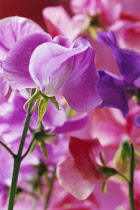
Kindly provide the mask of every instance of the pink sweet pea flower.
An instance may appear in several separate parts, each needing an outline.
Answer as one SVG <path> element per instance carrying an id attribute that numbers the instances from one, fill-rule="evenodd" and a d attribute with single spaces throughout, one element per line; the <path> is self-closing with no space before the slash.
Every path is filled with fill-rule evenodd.
<path id="1" fill-rule="evenodd" d="M 59 163 L 57 167 L 57 175 L 59 183 L 62 187 L 63 187 L 75 197 L 82 200 L 86 199 L 92 192 L 94 188 L 94 184 L 97 183 L 101 183 L 105 178 L 105 176 L 99 172 L 97 168 L 100 167 L 95 159 L 94 154 L 99 154 L 100 145 L 97 139 L 89 140 L 83 140 L 73 137 L 72 137 L 70 141 L 69 147 L 72 157 L 68 157 L 65 161 Z"/>
<path id="2" fill-rule="evenodd" d="M 82 0 L 82 2 L 79 0 L 71 0 L 71 6 L 72 10 L 75 14 L 80 13 L 85 13 L 87 10 L 87 13 L 91 16 L 95 16 L 98 12 L 99 14 L 99 20 L 101 24 L 105 26 L 109 26 L 113 24 L 119 17 L 121 12 L 122 5 L 122 1 L 120 0 L 111 0 L 113 1 L 107 0 L 94 0 L 96 1 L 90 0 Z"/>
<path id="3" fill-rule="evenodd" d="M 114 25 L 118 20 L 119 19 L 122 7 L 121 0 L 112 0 L 111 2 L 108 0 L 98 0 L 92 1 L 94 0 L 87 1 L 89 0 L 81 0 L 83 1 L 77 0 L 72 0 L 70 3 L 71 8 L 74 14 L 71 18 L 66 10 L 61 6 L 46 7 L 42 12 L 43 17 L 49 33 L 53 36 L 60 35 L 58 34 L 64 35 L 72 40 L 74 40 L 78 35 L 79 34 L 84 32 L 88 27 L 92 26 L 96 28 L 99 27 L 105 28 Z"/>
<path id="4" fill-rule="evenodd" d="M 118 38 L 119 46 L 120 44 L 121 48 L 124 48 L 129 49 L 138 53 L 140 53 L 140 22 L 136 22 L 138 23 L 129 24 L 123 27 L 119 33 L 117 37 Z"/>
<path id="5" fill-rule="evenodd" d="M 83 15 L 76 15 L 71 18 L 65 9 L 60 5 L 61 6 L 56 6 L 48 7 L 44 8 L 42 12 L 43 18 L 47 27 L 48 32 L 50 33 L 52 37 L 54 37 L 58 35 L 63 35 L 72 40 L 74 40 L 79 34 L 81 30 L 81 24 L 82 26 L 85 21 L 85 17 L 84 19 Z"/>

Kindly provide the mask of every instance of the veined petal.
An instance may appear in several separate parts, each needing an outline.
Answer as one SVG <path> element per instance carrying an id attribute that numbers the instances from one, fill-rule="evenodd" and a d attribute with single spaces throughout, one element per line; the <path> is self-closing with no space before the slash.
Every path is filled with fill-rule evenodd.
<path id="1" fill-rule="evenodd" d="M 74 63 L 73 67 L 74 69 L 70 75 L 64 86 L 62 91 L 63 95 L 66 99 L 73 110 L 81 112 L 89 111 L 98 106 L 102 101 L 101 97 L 97 94 L 96 88 L 99 77 L 93 61 L 94 59 L 94 53 L 92 48 L 88 48 L 88 49 L 81 53 L 75 56 L 74 57 Z"/>
<path id="2" fill-rule="evenodd" d="M 19 40 L 9 52 L 2 66 L 4 70 L 4 72 L 9 81 L 13 87 L 19 90 L 26 88 L 35 88 L 38 86 L 37 85 L 33 80 L 30 75 L 29 70 L 29 63 L 31 55 L 35 48 L 39 45 L 45 42 L 50 41 L 51 41 L 51 38 L 49 34 L 45 33 L 33 33 L 35 34 L 30 34 L 25 36 Z"/>
<path id="3" fill-rule="evenodd" d="M 78 39 L 78 40 L 74 42 L 72 46 L 69 48 L 64 47 L 64 42 L 62 46 L 56 43 L 50 43 L 52 42 L 45 43 L 37 47 L 34 51 L 31 58 L 29 68 L 30 74 L 35 82 L 38 84 L 41 89 L 46 88 L 47 94 L 51 95 L 50 96 L 54 95 L 54 92 L 58 92 L 58 88 L 59 86 L 60 88 L 63 83 L 64 80 L 65 82 L 65 77 L 67 78 L 70 73 L 73 69 L 73 63 L 71 62 L 65 65 L 65 62 L 70 58 L 77 54 L 82 52 L 87 49 L 89 46 L 89 42 L 81 38 Z M 53 87 L 57 85 L 57 88 Z M 64 64 L 62 67 L 60 65 Z M 58 81 L 53 81 L 56 79 Z M 49 94 L 49 90 L 50 88 L 50 92 Z M 54 82 L 53 83 L 53 84 L 50 83 Z M 63 80 L 62 82 L 60 81 Z M 58 84 L 61 83 L 62 83 L 62 84 Z"/>

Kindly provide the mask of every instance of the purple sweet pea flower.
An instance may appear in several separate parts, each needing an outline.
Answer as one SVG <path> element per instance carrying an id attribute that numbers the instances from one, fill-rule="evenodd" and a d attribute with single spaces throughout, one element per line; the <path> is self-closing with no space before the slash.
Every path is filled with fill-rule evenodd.
<path id="1" fill-rule="evenodd" d="M 100 33 L 98 36 L 99 41 L 109 46 L 111 49 L 113 53 L 117 63 L 120 70 L 121 76 L 119 77 L 114 74 L 112 74 L 107 71 L 99 71 L 100 77 L 100 79 L 98 85 L 98 91 L 99 95 L 103 98 L 103 102 L 99 105 L 100 108 L 107 107 L 112 107 L 120 109 L 125 117 L 127 116 L 128 112 L 128 99 L 132 97 L 135 93 L 136 88 L 140 86 L 139 82 L 140 78 L 140 54 L 138 54 L 129 50 L 119 48 L 116 41 L 114 34 L 111 32 L 103 32 L 105 33 Z"/>
<path id="2" fill-rule="evenodd" d="M 140 54 L 134 52 L 126 49 L 122 49 L 118 46 L 114 35 L 113 32 L 103 32 L 98 35 L 99 42 L 100 41 L 105 44 L 109 46 L 110 47 L 118 65 L 120 72 L 122 75 L 124 81 L 128 86 L 133 87 L 134 83 L 134 81 L 140 77 Z"/>
<path id="3" fill-rule="evenodd" d="M 122 78 L 121 78 L 110 72 L 101 70 L 99 72 L 100 78 L 97 86 L 97 90 L 100 96 L 102 97 L 103 101 L 98 107 L 101 108 L 112 107 L 120 109 L 122 112 L 124 117 L 126 117 L 128 113 L 128 97 L 126 93 L 124 84 Z"/>
<path id="4" fill-rule="evenodd" d="M 39 87 L 41 91 L 50 97 L 57 95 L 63 95 L 69 103 L 70 107 L 76 111 L 83 112 L 91 110 L 99 105 L 102 101 L 100 97 L 96 91 L 96 87 L 98 80 L 99 76 L 93 62 L 94 60 L 94 51 L 88 41 L 82 38 L 77 38 L 71 45 L 69 40 L 61 36 L 57 36 L 53 41 L 48 33 L 33 33 L 25 36 L 19 40 L 9 52 L 3 64 L 3 68 L 6 76 L 13 87 L 19 90 L 27 88 L 37 88 Z"/>

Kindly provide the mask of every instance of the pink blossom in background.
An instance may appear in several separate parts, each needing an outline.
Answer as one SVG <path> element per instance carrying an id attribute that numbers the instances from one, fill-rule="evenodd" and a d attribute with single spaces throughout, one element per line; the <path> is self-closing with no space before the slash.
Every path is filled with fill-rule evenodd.
<path id="1" fill-rule="evenodd" d="M 118 34 L 117 38 L 120 46 L 125 49 L 125 48 L 128 49 L 135 51 L 135 52 L 140 53 L 140 22 L 139 22 L 135 24 L 129 24 L 123 27 Z"/>
<path id="2" fill-rule="evenodd" d="M 83 200 L 87 198 L 92 192 L 94 188 L 94 184 L 99 183 L 101 183 L 105 178 L 97 169 L 99 166 L 94 157 L 94 153 L 99 155 L 100 147 L 100 145 L 97 139 L 89 140 L 81 140 L 77 138 L 72 137 L 70 141 L 69 147 L 72 157 L 68 157 L 67 159 L 62 162 L 59 163 L 57 167 L 57 175 L 60 185 L 74 196 L 79 199 Z"/>

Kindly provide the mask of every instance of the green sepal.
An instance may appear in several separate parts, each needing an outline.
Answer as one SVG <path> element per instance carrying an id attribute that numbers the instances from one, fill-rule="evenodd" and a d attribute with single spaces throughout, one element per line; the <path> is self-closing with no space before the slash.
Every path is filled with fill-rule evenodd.
<path id="1" fill-rule="evenodd" d="M 55 97 L 55 96 L 51 97 L 48 99 L 52 102 L 50 103 L 53 103 L 55 107 L 59 110 L 60 110 L 59 107 L 59 105 Z"/>
<path id="2" fill-rule="evenodd" d="M 39 144 L 37 140 L 34 140 L 34 141 L 31 148 L 30 152 L 33 153 L 34 150 Z"/>
<path id="3" fill-rule="evenodd" d="M 47 160 L 48 155 L 45 143 L 46 142 L 42 141 L 40 147 L 41 145 L 42 154 L 43 152 L 44 158 L 46 158 Z"/>
<path id="4" fill-rule="evenodd" d="M 38 109 L 38 117 L 37 122 L 39 123 L 42 119 L 47 109 L 48 105 L 48 98 L 41 97 L 39 102 Z"/>
<path id="5" fill-rule="evenodd" d="M 118 174 L 117 170 L 116 170 L 113 168 L 108 167 L 104 166 L 100 168 L 99 167 L 99 171 L 104 174 L 105 174 L 106 177 L 103 183 L 102 184 L 101 192 L 104 193 L 108 192 L 107 191 L 107 187 L 108 179 L 113 176 L 117 174 Z"/>
<path id="6" fill-rule="evenodd" d="M 101 166 L 98 170 L 102 173 L 105 174 L 107 179 L 110 177 L 115 175 L 119 173 L 118 172 L 116 169 L 104 166 L 102 168 Z"/>
<path id="7" fill-rule="evenodd" d="M 40 146 L 43 154 L 45 159 L 46 157 L 47 159 L 48 155 L 45 143 L 44 138 L 46 138 L 45 133 L 43 136 L 35 135 L 34 139 L 35 137 L 34 142 L 31 149 L 31 154 L 37 146 Z"/>
<path id="8" fill-rule="evenodd" d="M 102 184 L 101 191 L 104 195 L 107 191 L 107 187 L 108 179 L 106 179 Z"/>
<path id="9" fill-rule="evenodd" d="M 40 99 L 41 96 L 39 88 L 38 90 L 37 88 L 34 94 L 33 94 L 29 100 L 25 103 L 23 107 L 24 109 L 25 111 L 26 109 L 26 105 L 29 104 L 38 99 Z"/>

